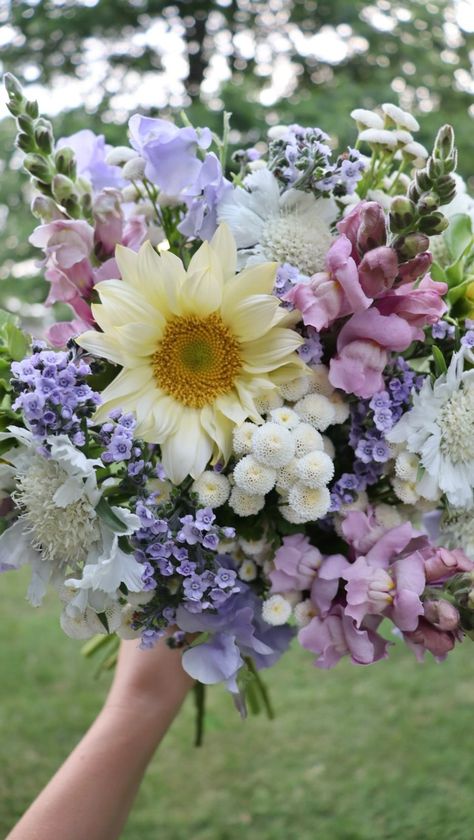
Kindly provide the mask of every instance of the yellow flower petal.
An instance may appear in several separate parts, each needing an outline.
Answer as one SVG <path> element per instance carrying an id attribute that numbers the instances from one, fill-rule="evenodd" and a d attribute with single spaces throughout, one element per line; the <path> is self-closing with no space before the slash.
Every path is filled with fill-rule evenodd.
<path id="1" fill-rule="evenodd" d="M 233 310 L 232 319 L 229 324 L 236 336 L 242 341 L 250 341 L 260 337 L 286 316 L 282 309 L 277 298 L 271 295 L 254 295 L 241 301 Z"/>
<path id="2" fill-rule="evenodd" d="M 210 246 L 216 254 L 222 267 L 224 280 L 225 282 L 233 278 L 236 272 L 237 262 L 237 251 L 235 241 L 229 227 L 226 223 L 221 223 L 210 241 Z"/>
<path id="3" fill-rule="evenodd" d="M 161 445 L 163 466 L 167 477 L 175 484 L 179 484 L 189 475 L 195 479 L 204 471 L 211 457 L 213 448 L 212 441 L 201 426 L 199 409 L 184 411 L 181 421 L 179 430 Z"/>
<path id="4" fill-rule="evenodd" d="M 183 286 L 182 295 L 182 313 L 196 315 L 203 317 L 219 309 L 222 301 L 223 279 L 222 269 L 216 253 L 210 246 L 208 242 L 204 242 L 192 258 L 189 265 L 187 279 Z"/>
<path id="5" fill-rule="evenodd" d="M 242 344 L 242 351 L 243 367 L 247 372 L 256 373 L 268 372 L 279 366 L 288 362 L 288 355 L 297 349 L 303 343 L 303 339 L 296 333 L 284 328 L 276 327 L 259 339 Z"/>
<path id="6" fill-rule="evenodd" d="M 105 358 L 114 363 L 123 365 L 123 355 L 119 344 L 115 336 L 103 333 L 93 330 L 88 330 L 75 339 L 77 343 L 86 350 L 94 355 Z"/>
<path id="7" fill-rule="evenodd" d="M 266 294 L 271 295 L 273 288 L 278 264 L 274 262 L 270 262 L 261 264 L 245 270 L 240 273 L 226 283 L 224 288 L 221 311 L 224 318 L 231 319 L 236 306 L 242 301 L 253 295 Z"/>

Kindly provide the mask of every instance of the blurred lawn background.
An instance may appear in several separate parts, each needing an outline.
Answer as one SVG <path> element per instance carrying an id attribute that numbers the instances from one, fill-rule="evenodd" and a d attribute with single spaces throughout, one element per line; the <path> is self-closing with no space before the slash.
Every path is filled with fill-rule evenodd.
<path id="1" fill-rule="evenodd" d="M 18 0 L 0 7 L 0 68 L 15 73 L 54 123 L 57 137 L 88 126 L 114 143 L 125 142 L 127 116 L 135 111 L 166 117 L 183 109 L 194 123 L 220 130 L 223 109 L 233 112 L 232 147 L 256 142 L 269 126 L 283 121 L 322 126 L 344 145 L 355 139 L 349 110 L 392 100 L 415 113 L 422 127 L 418 139 L 429 147 L 440 123 L 453 123 L 460 149 L 460 170 L 473 187 L 474 0 L 269 0 L 179 0 L 173 3 L 144 0 Z M 420 667 L 405 647 L 397 644 L 389 661 L 364 670 L 344 663 L 329 674 L 312 669 L 310 655 L 296 648 L 267 675 L 278 715 L 273 723 L 260 718 L 241 724 L 224 689 L 211 690 L 207 736 L 203 749 L 193 749 L 193 708 L 190 700 L 151 767 L 124 836 L 125 840 L 235 840 L 282 840 L 286 838 L 333 840 L 472 840 L 474 820 L 473 773 L 474 649 L 466 642 L 441 666 L 430 660 Z M 109 679 L 94 680 L 92 665 L 79 657 L 79 644 L 64 637 L 58 626 L 59 607 L 52 596 L 40 611 L 25 604 L 26 574 L 2 575 L 0 590 L 0 836 L 4 835 L 79 738 L 99 708 Z M 29 189 L 21 170 L 21 156 L 14 148 L 14 129 L 0 95 L 0 304 L 17 313 L 37 333 L 45 319 L 46 284 L 34 264 L 35 254 L 27 239 L 35 224 L 28 211 Z"/>

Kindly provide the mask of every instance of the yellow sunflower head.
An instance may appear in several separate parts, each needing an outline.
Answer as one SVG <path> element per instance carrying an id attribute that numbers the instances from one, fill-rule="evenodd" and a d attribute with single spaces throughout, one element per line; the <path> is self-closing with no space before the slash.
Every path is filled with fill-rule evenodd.
<path id="1" fill-rule="evenodd" d="M 116 407 L 135 413 L 137 420 L 137 436 L 161 446 L 164 467 L 169 478 L 178 484 L 188 475 L 197 478 L 211 461 L 230 457 L 233 428 L 247 419 L 261 421 L 255 402 L 267 392 L 299 375 L 305 367 L 295 352 L 302 340 L 295 331 L 284 326 L 288 315 L 272 292 L 277 263 L 259 264 L 236 275 L 236 249 L 234 240 L 227 226 L 221 225 L 210 242 L 204 242 L 192 258 L 187 271 L 180 259 L 168 252 L 158 255 L 148 241 L 137 252 L 118 245 L 116 255 L 123 279 L 103 281 L 97 288 L 101 303 L 93 306 L 93 314 L 102 332 L 90 330 L 79 336 L 78 343 L 89 352 L 122 366 L 122 370 L 102 394 L 103 402 L 95 417 L 100 422 Z"/>

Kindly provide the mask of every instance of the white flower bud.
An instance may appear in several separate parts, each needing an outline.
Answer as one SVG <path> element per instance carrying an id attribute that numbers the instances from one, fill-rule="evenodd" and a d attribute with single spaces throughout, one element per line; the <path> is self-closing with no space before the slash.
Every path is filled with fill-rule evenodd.
<path id="1" fill-rule="evenodd" d="M 241 488 L 236 486 L 232 490 L 229 500 L 229 505 L 239 516 L 243 517 L 258 514 L 265 504 L 265 496 L 246 493 Z"/>
<path id="2" fill-rule="evenodd" d="M 293 379 L 292 381 L 280 386 L 280 392 L 283 398 L 291 402 L 297 401 L 310 392 L 312 381 L 311 375 L 306 374 Z"/>
<path id="3" fill-rule="evenodd" d="M 254 495 L 264 495 L 269 492 L 274 487 L 277 473 L 274 468 L 265 465 L 258 461 L 254 455 L 250 454 L 245 456 L 235 465 L 233 474 L 236 485 L 247 494 Z"/>
<path id="4" fill-rule="evenodd" d="M 329 380 L 329 368 L 323 364 L 319 364 L 312 368 L 311 377 L 311 382 L 310 393 L 318 393 L 323 395 L 329 397 L 333 394 L 335 390 Z"/>
<path id="5" fill-rule="evenodd" d="M 252 444 L 253 436 L 257 428 L 258 428 L 256 424 L 249 422 L 246 422 L 234 428 L 233 435 L 233 448 L 234 452 L 237 456 L 248 454 L 252 451 Z"/>
<path id="6" fill-rule="evenodd" d="M 379 145 L 391 149 L 395 149 L 397 142 L 395 134 L 385 129 L 373 129 L 369 128 L 360 132 L 358 139 L 372 145 Z"/>
<path id="7" fill-rule="evenodd" d="M 258 461 L 266 466 L 277 468 L 282 467 L 289 463 L 294 456 L 295 448 L 295 444 L 290 431 L 280 424 L 273 422 L 268 422 L 257 428 L 253 436 L 252 447 L 252 453 Z"/>
<path id="8" fill-rule="evenodd" d="M 417 455 L 404 450 L 398 454 L 395 463 L 395 472 L 398 478 L 404 481 L 415 483 L 417 478 L 420 461 Z"/>
<path id="9" fill-rule="evenodd" d="M 375 111 L 359 108 L 353 110 L 350 115 L 356 122 L 359 129 L 363 127 L 375 129 L 383 129 L 384 124 L 382 119 Z"/>
<path id="10" fill-rule="evenodd" d="M 202 506 L 216 508 L 224 504 L 228 499 L 230 492 L 230 484 L 228 479 L 224 474 L 211 471 L 204 471 L 193 484 L 192 489 L 198 496 L 199 502 Z"/>
<path id="11" fill-rule="evenodd" d="M 282 595 L 277 594 L 272 596 L 262 603 L 262 616 L 265 622 L 273 626 L 278 626 L 286 624 L 290 617 L 292 612 L 291 606 L 288 602 Z"/>
<path id="12" fill-rule="evenodd" d="M 297 461 L 297 471 L 299 479 L 306 487 L 313 488 L 320 488 L 327 485 L 334 475 L 334 465 L 331 459 L 325 452 L 319 451 L 314 451 L 304 456 Z"/>
<path id="13" fill-rule="evenodd" d="M 257 575 L 257 567 L 254 561 L 250 559 L 245 559 L 241 565 L 238 570 L 238 575 L 241 580 L 245 582 L 250 582 L 256 579 Z"/>
<path id="14" fill-rule="evenodd" d="M 283 407 L 277 408 L 270 411 L 270 416 L 273 422 L 283 426 L 291 431 L 301 423 L 300 419 L 294 410 L 284 405 Z"/>
<path id="15" fill-rule="evenodd" d="M 308 487 L 301 482 L 298 482 L 289 490 L 288 499 L 290 507 L 295 511 L 298 516 L 305 517 L 307 521 L 316 520 L 323 517 L 328 513 L 330 506 L 330 495 L 329 490 L 325 487 L 314 489 Z"/>
<path id="16" fill-rule="evenodd" d="M 255 400 L 255 406 L 259 414 L 264 415 L 268 413 L 272 410 L 283 406 L 283 398 L 278 388 L 268 391 Z"/>
<path id="17" fill-rule="evenodd" d="M 321 450 L 325 449 L 323 436 L 311 425 L 309 423 L 301 422 L 299 426 L 291 432 L 295 443 L 295 454 L 297 457 L 301 457 L 315 450 Z"/>
<path id="18" fill-rule="evenodd" d="M 124 166 L 122 172 L 124 178 L 131 181 L 140 180 L 144 177 L 145 169 L 145 162 L 142 157 L 136 156 L 127 162 Z"/>
<path id="19" fill-rule="evenodd" d="M 410 114 L 392 103 L 384 103 L 381 107 L 384 114 L 392 120 L 396 125 L 409 131 L 419 131 L 420 127 L 416 119 Z"/>
<path id="20" fill-rule="evenodd" d="M 136 150 L 123 146 L 119 146 L 114 148 L 113 148 L 106 154 L 105 161 L 109 166 L 121 166 L 137 156 Z"/>
<path id="21" fill-rule="evenodd" d="M 301 628 L 307 626 L 310 622 L 317 614 L 317 610 L 310 599 L 306 599 L 299 602 L 294 608 L 294 615 L 297 625 Z"/>
<path id="22" fill-rule="evenodd" d="M 310 423 L 319 431 L 325 431 L 327 427 L 335 422 L 336 411 L 329 399 L 321 394 L 314 393 L 308 394 L 295 404 L 294 409 L 304 422 Z"/>

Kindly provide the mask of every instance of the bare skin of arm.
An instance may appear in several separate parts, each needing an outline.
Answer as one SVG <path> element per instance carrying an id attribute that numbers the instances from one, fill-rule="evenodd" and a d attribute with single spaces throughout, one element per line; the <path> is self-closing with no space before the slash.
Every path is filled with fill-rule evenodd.
<path id="1" fill-rule="evenodd" d="M 169 649 L 162 639 L 152 650 L 140 650 L 136 641 L 122 642 L 114 681 L 101 712 L 80 742 L 5 840 L 85 840 L 114 840 L 120 836 L 149 761 L 180 708 L 193 682 L 182 669 L 180 652 Z"/>

